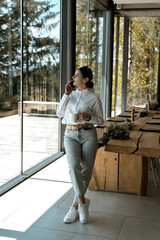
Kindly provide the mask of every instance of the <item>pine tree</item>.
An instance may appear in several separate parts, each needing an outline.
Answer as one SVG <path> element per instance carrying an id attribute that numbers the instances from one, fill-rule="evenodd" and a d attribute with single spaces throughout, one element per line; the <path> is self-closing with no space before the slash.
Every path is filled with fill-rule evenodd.
<path id="1" fill-rule="evenodd" d="M 59 75 L 57 76 L 56 70 L 59 74 L 59 62 L 60 42 L 53 32 L 59 24 L 59 12 L 55 11 L 55 4 L 50 0 L 46 1 L 36 0 L 31 0 L 29 1 L 24 1 L 23 28 L 23 50 L 24 54 L 23 59 L 23 65 L 24 71 L 23 75 L 24 93 L 24 100 L 50 100 L 58 98 L 57 91 L 59 79 Z M 0 101 L 8 101 L 9 98 L 15 98 L 16 101 L 19 101 L 20 91 L 20 67 L 21 57 L 20 34 L 21 29 L 20 22 L 20 6 L 18 0 L 0 0 L 0 39 L 1 43 L 0 48 Z"/>

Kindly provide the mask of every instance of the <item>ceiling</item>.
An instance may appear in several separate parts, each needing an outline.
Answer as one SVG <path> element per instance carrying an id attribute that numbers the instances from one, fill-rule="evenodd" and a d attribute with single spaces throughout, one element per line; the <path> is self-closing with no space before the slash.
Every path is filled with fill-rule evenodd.
<path id="1" fill-rule="evenodd" d="M 113 2 L 115 7 L 115 10 L 116 14 L 124 16 L 133 17 L 160 17 L 160 0 L 112 0 L 87 0 L 77 0 L 78 3 L 83 6 L 87 8 L 87 7 L 89 3 L 90 9 L 90 11 L 94 11 L 97 10 L 101 11 L 105 11 L 110 8 L 110 3 Z"/>
<path id="2" fill-rule="evenodd" d="M 94 10 L 105 10 L 109 8 L 109 4 L 110 0 L 89 0 L 91 1 L 87 0 L 77 0 L 78 3 L 83 6 L 87 8 L 88 5 L 88 3 L 91 11 Z"/>
<path id="3" fill-rule="evenodd" d="M 117 11 L 117 13 L 119 13 L 124 16 L 133 17 L 160 17 L 160 0 L 113 0 L 115 7 Z"/>
<path id="4" fill-rule="evenodd" d="M 142 4 L 155 3 L 159 3 L 160 5 L 160 1 L 158 0 L 113 0 L 114 3 L 119 4 Z"/>

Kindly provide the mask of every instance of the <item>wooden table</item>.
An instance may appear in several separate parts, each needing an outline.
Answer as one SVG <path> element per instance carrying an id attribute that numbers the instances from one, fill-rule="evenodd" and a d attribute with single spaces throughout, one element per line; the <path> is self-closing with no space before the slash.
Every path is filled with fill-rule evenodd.
<path id="1" fill-rule="evenodd" d="M 135 193 L 141 195 L 146 195 L 148 183 L 148 157 L 155 158 L 160 158 L 160 114 L 157 114 L 156 111 L 149 111 L 148 116 L 142 118 L 138 118 L 134 123 L 134 126 L 130 132 L 130 138 L 126 140 L 111 139 L 105 146 L 101 146 L 98 150 L 92 176 L 89 187 L 90 190 L 109 190 L 113 191 Z M 118 117 L 113 118 L 109 118 L 101 127 L 97 129 L 98 138 L 101 139 L 103 135 L 103 127 L 108 124 L 112 122 L 120 122 L 124 120 L 129 117 L 128 112 L 122 114 Z"/>

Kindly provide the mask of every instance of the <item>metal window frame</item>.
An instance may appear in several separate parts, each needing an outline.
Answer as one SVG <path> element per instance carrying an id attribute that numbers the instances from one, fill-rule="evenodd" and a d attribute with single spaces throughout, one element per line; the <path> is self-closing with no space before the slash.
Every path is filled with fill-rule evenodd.
<path id="1" fill-rule="evenodd" d="M 112 104 L 112 86 L 113 66 L 113 45 L 114 25 L 114 8 L 112 4 L 111 3 L 110 9 L 106 12 L 104 12 L 104 20 L 103 33 L 104 31 L 103 40 L 103 57 L 102 74 L 101 93 L 101 100 L 103 104 L 103 109 L 104 119 L 106 119 L 111 116 Z"/>
<path id="2" fill-rule="evenodd" d="M 126 110 L 127 104 L 127 88 L 128 72 L 128 51 L 129 35 L 129 19 L 128 17 L 124 17 L 124 33 L 123 50 L 123 62 L 122 79 L 122 88 L 121 105 L 121 112 L 124 112 Z"/>
<path id="3" fill-rule="evenodd" d="M 117 103 L 118 105 L 118 97 L 117 93 L 118 85 L 118 74 L 119 58 L 119 41 L 120 25 L 120 16 L 117 16 L 116 18 L 117 22 L 116 20 L 117 24 L 116 35 L 116 55 L 115 70 L 115 92 L 114 107 L 114 116 L 117 116 L 118 110 Z"/>
<path id="4" fill-rule="evenodd" d="M 72 79 L 72 77 L 75 71 L 75 61 L 76 41 L 76 0 L 61 0 L 61 26 L 60 47 L 61 45 L 60 52 L 60 60 L 61 58 L 60 65 L 60 100 L 65 91 L 65 85 L 68 81 Z M 61 124 L 61 121 L 59 124 L 60 142 L 59 141 L 60 151 L 64 151 L 63 141 L 63 137 L 65 129 L 65 126 Z"/>
<path id="5" fill-rule="evenodd" d="M 21 56 L 21 65 L 20 82 L 20 101 L 21 105 L 20 110 L 20 146 L 21 158 L 20 175 L 23 175 L 23 6 L 24 0 L 20 0 L 20 23 L 21 27 L 20 32 L 20 40 Z"/>
<path id="6" fill-rule="evenodd" d="M 158 62 L 159 60 L 158 65 L 158 71 L 157 84 L 157 100 L 159 107 L 160 105 L 160 42 L 159 45 L 159 58 Z"/>

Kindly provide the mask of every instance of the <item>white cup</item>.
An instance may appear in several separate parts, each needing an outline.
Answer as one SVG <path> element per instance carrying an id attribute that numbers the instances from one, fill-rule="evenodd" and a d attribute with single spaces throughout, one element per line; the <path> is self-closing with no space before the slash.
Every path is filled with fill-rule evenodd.
<path id="1" fill-rule="evenodd" d="M 77 114 L 71 113 L 69 115 L 69 121 L 72 123 L 77 123 Z"/>

